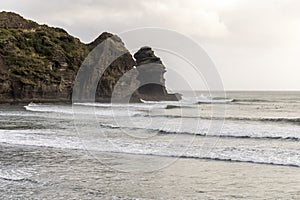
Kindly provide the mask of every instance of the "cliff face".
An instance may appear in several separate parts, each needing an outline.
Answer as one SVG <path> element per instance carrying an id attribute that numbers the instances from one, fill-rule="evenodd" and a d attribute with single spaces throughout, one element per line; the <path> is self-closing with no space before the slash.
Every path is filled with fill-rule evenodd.
<path id="1" fill-rule="evenodd" d="M 115 92 L 115 87 L 118 82 L 120 85 L 121 78 L 135 66 L 135 62 L 129 52 L 125 47 L 123 42 L 118 36 L 108 33 L 104 33 L 92 43 L 90 45 L 92 50 L 83 62 L 79 72 L 74 86 L 73 95 L 73 101 L 93 101 L 96 96 L 96 101 L 109 102 L 112 97 L 113 92 Z M 131 74 L 130 81 L 126 80 L 122 82 L 123 91 L 130 93 L 130 88 L 134 88 L 138 83 L 136 79 L 136 74 Z M 101 43 L 101 45 L 97 45 Z"/>
<path id="2" fill-rule="evenodd" d="M 150 47 L 142 47 L 139 51 L 134 54 L 134 58 L 136 59 L 138 74 L 137 78 L 141 86 L 138 90 L 138 94 L 143 100 L 160 101 L 164 100 L 165 101 L 176 101 L 181 99 L 181 95 L 177 94 L 169 94 L 165 86 L 165 81 L 164 76 L 166 69 L 162 62 L 160 58 L 155 55 L 153 51 Z"/>
<path id="3" fill-rule="evenodd" d="M 115 85 L 122 76 L 127 72 L 133 68 L 136 64 L 132 57 L 132 56 L 125 47 L 124 43 L 122 41 L 119 37 L 115 36 L 112 34 L 104 32 L 104 33 L 99 36 L 95 41 L 90 44 L 89 43 L 90 50 L 93 50 L 96 46 L 109 38 L 111 38 L 112 39 L 107 41 L 110 41 L 106 44 L 107 52 L 113 54 L 117 52 L 115 51 L 126 52 L 111 63 L 108 68 L 104 71 L 103 75 L 100 80 L 99 83 L 96 93 L 96 96 L 99 101 L 104 100 L 110 98 L 114 89 Z M 96 51 L 100 55 L 104 52 L 100 51 Z M 94 67 L 93 70 L 97 70 L 97 67 Z M 114 56 L 112 55 L 105 55 L 108 56 Z"/>
<path id="4" fill-rule="evenodd" d="M 13 13 L 1 12 L 0 17 L 0 101 L 4 102 L 27 101 L 37 100 L 44 101 L 65 101 L 70 99 L 72 84 L 77 71 L 80 66 L 82 61 L 89 52 L 88 46 L 81 43 L 79 39 L 73 37 L 63 30 L 58 28 L 52 28 L 45 25 L 39 25 L 34 22 L 25 19 L 18 15 Z"/>
<path id="5" fill-rule="evenodd" d="M 25 19 L 17 14 L 9 12 L 0 12 L 0 102 L 70 102 L 72 94 L 73 85 L 79 68 L 92 49 L 108 38 L 114 37 L 109 33 L 102 33 L 96 40 L 89 44 L 82 43 L 79 39 L 72 36 L 62 29 L 50 27 L 46 25 L 40 25 L 32 21 Z M 109 101 L 115 85 L 119 79 L 124 74 L 133 68 L 136 64 L 130 53 L 126 53 L 111 63 L 104 73 L 97 86 L 96 91 L 96 99 L 100 101 Z M 153 90 L 154 86 L 142 88 L 134 93 L 134 101 L 139 101 L 140 97 L 148 101 L 152 91 L 156 93 L 155 96 L 160 95 L 167 97 L 168 95 L 164 86 L 163 71 L 154 69 L 146 69 L 147 73 L 153 73 L 152 77 L 156 77 L 161 80 L 163 86 Z M 137 64 L 140 65 L 144 62 L 155 59 L 154 54 L 147 57 L 145 49 L 137 53 Z M 108 48 L 116 48 L 120 47 L 126 49 L 121 39 L 115 39 Z M 98 73 L 94 68 L 92 73 Z M 143 80 L 143 77 L 138 78 Z"/>
<path id="6" fill-rule="evenodd" d="M 49 27 L 46 25 L 39 25 L 33 21 L 27 20 L 14 13 L 6 12 L 0 12 L 0 102 L 19 102 L 42 101 L 48 102 L 55 101 L 70 101 L 72 92 L 73 83 L 78 70 L 80 66 L 90 51 L 96 46 L 104 40 L 113 35 L 109 33 L 103 33 L 93 42 L 89 44 L 81 43 L 79 39 L 71 36 L 62 29 Z M 128 53 L 114 61 L 105 73 L 98 86 L 97 95 L 100 98 L 109 98 L 115 83 L 121 75 L 134 66 L 135 62 L 130 54 Z"/>

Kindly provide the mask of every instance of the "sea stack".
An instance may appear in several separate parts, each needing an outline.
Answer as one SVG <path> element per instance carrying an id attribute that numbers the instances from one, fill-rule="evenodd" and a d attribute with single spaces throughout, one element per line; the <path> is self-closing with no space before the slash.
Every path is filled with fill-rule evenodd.
<path id="1" fill-rule="evenodd" d="M 165 82 L 164 75 L 166 71 L 166 67 L 163 64 L 160 58 L 155 55 L 151 47 L 146 46 L 139 49 L 140 50 L 133 55 L 136 60 L 136 65 L 138 72 L 138 76 L 137 78 L 141 86 L 138 90 L 139 97 L 144 100 L 159 101 L 176 101 L 181 99 L 181 94 L 169 94 L 165 86 Z"/>

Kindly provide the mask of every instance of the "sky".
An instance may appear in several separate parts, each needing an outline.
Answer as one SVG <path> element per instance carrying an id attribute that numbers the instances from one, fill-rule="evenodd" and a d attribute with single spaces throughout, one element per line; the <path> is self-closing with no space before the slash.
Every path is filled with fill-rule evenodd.
<path id="1" fill-rule="evenodd" d="M 42 1 L 38 0 L 0 0 L 0 10 L 17 12 L 26 18 L 31 19 L 40 23 L 63 28 L 76 37 L 87 43 L 93 41 L 101 32 L 108 31 L 116 34 L 133 29 L 147 27 L 157 27 L 172 30 L 191 38 L 203 48 L 214 63 L 226 90 L 300 90 L 300 11 L 300 1 L 294 0 L 163 0 L 60 0 Z M 168 72 L 166 73 L 167 84 L 172 85 L 172 83 L 168 83 Z M 172 67 L 167 66 L 167 70 Z M 160 56 L 164 55 L 156 53 Z"/>

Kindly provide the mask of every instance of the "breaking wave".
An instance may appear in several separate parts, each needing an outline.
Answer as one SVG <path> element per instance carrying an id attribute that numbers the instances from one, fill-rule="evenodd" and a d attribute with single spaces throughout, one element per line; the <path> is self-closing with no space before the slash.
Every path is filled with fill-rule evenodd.
<path id="1" fill-rule="evenodd" d="M 290 135 L 282 136 L 284 135 L 249 135 L 241 133 L 231 133 L 211 134 L 206 134 L 207 130 L 200 130 L 196 132 L 189 131 L 185 130 L 178 130 L 167 128 L 151 128 L 135 127 L 131 127 L 121 126 L 110 124 L 101 124 L 100 126 L 104 128 L 114 129 L 118 129 L 139 130 L 145 130 L 150 131 L 157 132 L 161 134 L 181 134 L 197 136 L 208 137 L 232 138 L 247 139 L 266 139 L 283 140 L 300 141 L 300 136 Z"/>

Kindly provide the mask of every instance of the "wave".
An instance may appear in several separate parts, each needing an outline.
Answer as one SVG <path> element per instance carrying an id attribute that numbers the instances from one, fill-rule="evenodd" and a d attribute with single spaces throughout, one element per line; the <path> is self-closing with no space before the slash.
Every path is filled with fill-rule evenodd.
<path id="1" fill-rule="evenodd" d="M 140 99 L 142 103 L 147 104 L 171 104 L 172 103 L 173 104 L 177 104 L 181 102 L 179 101 L 149 101 L 141 99 Z"/>
<path id="2" fill-rule="evenodd" d="M 275 150 L 267 148 L 258 148 L 250 146 L 249 147 L 237 146 L 219 146 L 215 147 L 207 154 L 203 155 L 201 152 L 202 146 L 203 148 L 201 141 L 198 146 L 193 145 L 193 149 L 186 149 L 186 146 L 178 145 L 174 146 L 170 146 L 169 141 L 163 142 L 164 141 L 158 143 L 154 141 L 142 140 L 143 141 L 135 140 L 122 140 L 122 138 L 112 138 L 108 141 L 107 139 L 95 138 L 91 141 L 87 141 L 90 145 L 82 146 L 82 140 L 76 137 L 59 137 L 54 136 L 50 137 L 43 137 L 31 134 L 0 134 L 1 138 L 0 142 L 13 145 L 34 146 L 41 148 L 69 149 L 83 151 L 88 150 L 102 152 L 120 153 L 142 155 L 148 155 L 170 157 L 192 158 L 195 159 L 207 159 L 234 162 L 247 162 L 263 164 L 294 166 L 300 167 L 299 154 L 296 149 L 294 150 Z M 30 179 L 32 173 L 25 172 L 25 173 L 6 172 L 0 171 L 0 179 L 12 181 L 34 181 Z M 118 145 L 123 145 L 121 149 L 117 148 L 113 145 L 111 145 L 112 142 Z M 285 160 L 287 155 L 291 156 L 289 160 Z M 20 137 L 25 138 L 20 141 Z M 171 148 L 161 148 L 166 146 Z M 93 144 L 97 144 L 94 147 Z M 182 151 L 179 149 L 183 148 Z"/>
<path id="3" fill-rule="evenodd" d="M 210 103 L 214 104 L 227 103 L 234 103 L 238 104 L 243 103 L 250 103 L 248 104 L 257 103 L 274 103 L 278 102 L 291 103 L 297 103 L 299 102 L 297 98 L 297 100 L 290 100 L 272 99 L 274 100 L 268 99 L 250 98 L 231 98 L 215 97 L 211 98 L 207 96 L 202 96 L 201 98 L 197 98 L 195 103 L 201 104 Z"/>
<path id="4" fill-rule="evenodd" d="M 197 104 L 223 104 L 230 103 L 235 101 L 235 99 L 218 98 L 213 98 L 211 99 L 204 99 L 198 100 Z"/>
<path id="5" fill-rule="evenodd" d="M 213 137 L 228 138 L 232 138 L 249 139 L 268 139 L 281 140 L 285 140 L 300 141 L 300 137 L 294 137 L 286 136 L 288 137 L 280 136 L 258 136 L 240 135 L 232 135 L 228 134 L 224 135 L 220 134 L 208 134 L 210 135 L 203 133 L 204 134 L 198 133 L 186 132 L 174 131 L 170 131 L 157 129 L 155 130 L 157 131 L 162 134 L 185 134 L 198 136 Z"/>
<path id="6" fill-rule="evenodd" d="M 221 120 L 225 119 L 223 120 L 240 121 L 248 121 L 265 122 L 278 122 L 287 123 L 296 124 L 300 125 L 300 118 L 259 118 L 241 117 L 224 117 L 226 118 L 218 117 L 199 117 L 202 119 L 220 120 Z"/>
<path id="7" fill-rule="evenodd" d="M 287 123 L 291 124 L 300 125 L 300 118 L 259 118 L 241 117 L 209 117 L 195 116 L 177 115 L 157 115 L 141 114 L 137 114 L 133 116 L 136 117 L 142 117 L 167 118 L 174 118 L 193 119 L 214 120 L 221 120 L 240 121 L 245 121 L 264 122 L 277 122 Z"/>
<path id="8" fill-rule="evenodd" d="M 258 103 L 270 102 L 274 102 L 276 101 L 261 99 L 235 99 L 234 102 L 249 102 L 253 103 L 257 102 Z"/>
<path id="9" fill-rule="evenodd" d="M 142 99 L 140 100 L 144 103 L 151 104 L 172 104 L 178 105 L 178 104 L 182 105 L 186 105 L 203 104 L 219 104 L 235 102 L 235 99 L 231 98 L 217 97 L 213 97 L 201 95 L 200 96 L 190 97 L 181 97 L 183 98 L 179 101 L 146 101 Z"/>
<path id="10" fill-rule="evenodd" d="M 118 109 L 95 109 L 92 107 L 88 106 L 88 108 L 83 108 L 75 106 L 75 107 L 70 106 L 48 105 L 33 104 L 29 104 L 29 105 L 23 107 L 28 111 L 35 112 L 54 113 L 58 113 L 70 115 L 78 115 L 76 114 L 83 115 L 94 115 L 106 117 L 130 117 L 138 114 L 142 112 L 132 110 L 128 110 L 122 109 L 124 110 Z"/>
<path id="11" fill-rule="evenodd" d="M 295 167 L 300 167 L 299 160 L 287 160 L 281 155 L 277 158 L 278 154 L 274 154 L 273 156 L 264 158 L 264 150 L 260 149 L 256 152 L 261 154 L 258 156 L 255 152 L 255 156 L 247 154 L 252 151 L 247 151 L 238 158 L 237 159 L 235 155 L 233 149 L 236 149 L 240 151 L 244 151 L 245 150 L 234 147 L 223 147 L 214 152 L 214 148 L 209 152 L 214 154 L 212 155 L 202 155 L 200 154 L 182 151 L 178 154 L 178 150 L 174 152 L 170 151 L 166 152 L 160 152 L 156 150 L 153 151 L 149 150 L 145 151 L 134 149 L 128 148 L 120 151 L 114 149 L 110 149 L 106 147 L 106 149 L 102 148 L 97 150 L 97 149 L 92 148 L 91 151 L 102 152 L 120 154 L 136 155 L 145 156 L 153 156 L 189 159 L 212 160 L 216 161 L 233 162 L 260 164 L 273 165 Z M 35 180 L 33 180 L 29 177 L 24 176 L 8 175 L 4 175 L 0 173 L 0 179 L 10 181 L 25 182 L 39 183 Z M 45 146 L 33 144 L 23 144 L 26 146 L 36 146 L 40 148 L 46 147 L 49 148 L 49 147 L 57 149 L 69 149 L 82 151 L 86 152 L 85 151 L 89 149 L 87 147 L 81 148 L 77 148 L 73 146 L 66 146 L 62 147 L 55 145 L 47 145 Z M 222 153 L 228 151 L 228 149 L 232 149 L 233 152 Z M 292 155 L 296 152 L 291 152 Z M 9 144 L 14 144 L 13 142 Z"/>
<path id="12" fill-rule="evenodd" d="M 72 109 L 68 108 L 64 108 L 60 106 L 52 105 L 46 105 L 30 103 L 26 106 L 23 107 L 28 111 L 37 112 L 50 112 L 68 114 L 72 114 L 74 113 Z"/>
<path id="13" fill-rule="evenodd" d="M 148 106 L 152 106 L 156 105 L 156 108 L 164 109 L 168 109 L 183 108 L 189 108 L 195 103 L 193 102 L 187 101 L 181 100 L 183 101 L 146 101 L 141 99 L 141 101 L 144 103 L 142 104 Z"/>
<path id="14" fill-rule="evenodd" d="M 162 153 L 140 153 L 121 151 L 107 151 L 105 152 L 113 153 L 117 153 L 133 155 L 148 155 L 152 156 L 169 157 L 177 158 L 190 159 L 210 160 L 228 162 L 233 162 L 248 163 L 257 164 L 274 165 L 279 166 L 296 167 L 300 167 L 300 163 L 296 162 L 294 163 L 282 161 L 276 161 L 278 160 L 270 161 L 261 161 L 260 159 L 234 158 L 227 158 L 231 156 L 227 156 L 221 157 L 223 156 L 218 157 L 214 156 L 210 156 L 190 155 L 175 154 L 169 153 L 170 154 Z"/>
<path id="15" fill-rule="evenodd" d="M 17 117 L 21 116 L 26 117 L 34 117 L 35 115 L 34 114 L 22 113 L 21 112 L 19 113 L 5 112 L 0 112 L 0 116 L 11 117 Z"/>
<path id="16" fill-rule="evenodd" d="M 216 97 L 212 98 L 204 97 L 203 96 L 200 98 L 187 99 L 183 99 L 180 101 L 148 101 L 141 99 L 142 102 L 146 104 L 156 104 L 181 105 L 185 105 L 202 104 L 220 104 L 233 102 L 236 100 L 234 99 L 228 98 L 224 98 Z"/>
<path id="17" fill-rule="evenodd" d="M 0 129 L 0 140 L 1 138 L 1 134 L 6 134 L 8 135 L 17 133 L 20 134 L 55 134 L 56 132 L 54 130 L 50 129 L 12 129 L 14 130 L 10 129 Z"/>
<path id="18" fill-rule="evenodd" d="M 300 125 L 300 118 L 258 118 L 240 117 L 227 117 L 223 118 L 226 120 L 237 121 L 248 121 L 265 122 L 277 122 L 288 123 L 293 124 Z M 210 118 L 205 118 L 207 119 L 218 120 L 222 120 L 222 118 L 214 117 Z"/>
<path id="19" fill-rule="evenodd" d="M 166 104 L 162 103 L 158 104 L 142 104 L 144 103 L 136 104 L 119 104 L 97 103 L 74 103 L 75 107 L 73 109 L 70 105 L 69 107 L 65 106 L 50 105 L 36 104 L 31 103 L 28 105 L 23 107 L 27 110 L 34 112 L 45 112 L 52 113 L 75 114 L 92 114 L 108 116 L 134 116 L 134 114 L 137 114 L 141 112 L 134 112 L 136 111 L 140 111 L 158 109 L 166 109 L 185 108 L 190 107 L 186 105 L 174 104 Z M 95 109 L 93 110 L 89 110 L 93 112 L 89 112 L 82 110 L 80 110 L 80 106 L 84 107 L 88 107 L 89 109 L 98 108 L 104 108 L 100 110 Z M 128 112 L 133 114 L 128 114 Z"/>
<path id="20" fill-rule="evenodd" d="M 184 130 L 171 130 L 170 128 L 166 129 L 152 128 L 134 127 L 121 126 L 110 124 L 101 124 L 100 126 L 104 128 L 115 129 L 119 129 L 138 130 L 145 130 L 150 131 L 157 132 L 161 134 L 177 134 L 190 135 L 204 137 L 211 137 L 228 138 L 247 139 L 264 139 L 281 140 L 300 141 L 300 136 L 290 136 L 270 135 L 267 136 L 263 135 L 255 135 L 235 134 L 230 133 L 212 134 L 206 134 L 205 131 L 200 132 L 191 132 Z"/>
<path id="21" fill-rule="evenodd" d="M 276 122 L 280 122 L 293 123 L 300 124 L 300 118 L 242 118 L 242 120 L 246 120 L 263 121 Z"/>
<path id="22" fill-rule="evenodd" d="M 26 110 L 34 112 L 62 113 L 71 115 L 75 114 L 79 114 L 94 115 L 108 117 L 136 117 L 171 118 L 193 119 L 214 120 L 219 120 L 242 121 L 265 122 L 283 123 L 287 123 L 296 125 L 300 125 L 300 118 L 271 118 L 273 117 L 260 118 L 252 117 L 254 118 L 246 117 L 223 117 L 197 116 L 175 115 L 170 115 L 166 114 L 158 115 L 160 114 L 154 115 L 143 113 L 143 109 L 139 110 L 134 109 L 130 110 L 118 108 L 108 109 L 95 109 L 91 107 L 89 109 L 83 108 L 85 109 L 77 108 L 78 107 L 73 108 L 70 106 L 45 105 L 33 104 L 28 104 L 30 105 L 24 106 Z M 170 109 L 174 109 L 178 108 L 189 107 L 189 106 L 176 105 L 170 104 L 165 105 L 160 105 L 159 108 Z M 147 110 L 150 108 L 142 105 L 131 105 L 135 108 L 149 108 L 145 110 Z M 108 106 L 107 103 L 103 105 Z"/>
<path id="23" fill-rule="evenodd" d="M 33 172 L 30 169 L 30 171 L 22 169 L 0 169 L 0 179 L 8 181 L 24 182 L 24 181 L 28 182 L 37 183 L 37 181 L 30 179 L 31 176 Z"/>
<path id="24" fill-rule="evenodd" d="M 128 108 L 145 109 L 161 108 L 165 108 L 165 105 L 159 104 L 152 104 L 134 103 L 123 104 L 107 103 L 74 103 L 74 105 L 85 106 L 93 107 L 106 108 Z"/>
<path id="25" fill-rule="evenodd" d="M 279 166 L 296 167 L 300 167 L 300 164 L 284 163 L 285 162 L 279 163 L 281 162 L 274 162 L 260 161 L 254 160 L 240 159 L 222 158 L 214 157 L 210 157 L 202 156 L 204 157 L 189 156 L 185 156 L 183 155 L 179 157 L 181 158 L 192 159 L 197 159 L 212 160 L 217 161 L 232 162 L 249 163 L 258 164 L 275 165 Z"/>

